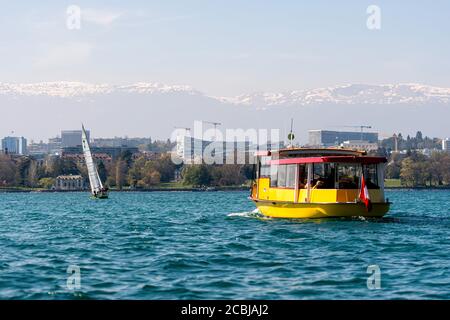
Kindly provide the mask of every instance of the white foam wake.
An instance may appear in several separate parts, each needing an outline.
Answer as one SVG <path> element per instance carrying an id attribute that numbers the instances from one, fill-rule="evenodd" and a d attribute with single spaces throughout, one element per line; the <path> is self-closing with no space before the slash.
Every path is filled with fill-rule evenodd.
<path id="1" fill-rule="evenodd" d="M 261 214 L 261 213 L 258 209 L 254 209 L 256 210 L 245 212 L 241 212 L 231 213 L 226 216 L 231 217 L 239 217 L 256 218 L 266 218 L 265 216 Z"/>

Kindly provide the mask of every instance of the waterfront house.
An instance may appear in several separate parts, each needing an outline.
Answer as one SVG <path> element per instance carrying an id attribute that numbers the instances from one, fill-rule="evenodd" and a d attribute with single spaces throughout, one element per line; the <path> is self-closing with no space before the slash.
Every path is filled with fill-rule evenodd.
<path id="1" fill-rule="evenodd" d="M 84 178 L 80 175 L 61 175 L 56 178 L 55 185 L 55 189 L 61 191 L 75 191 L 84 190 L 85 186 L 84 185 Z"/>

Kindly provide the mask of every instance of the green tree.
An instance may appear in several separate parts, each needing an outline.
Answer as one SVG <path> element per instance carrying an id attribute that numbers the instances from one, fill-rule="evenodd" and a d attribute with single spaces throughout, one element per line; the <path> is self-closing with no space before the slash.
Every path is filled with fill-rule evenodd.
<path id="1" fill-rule="evenodd" d="M 50 189 L 55 185 L 55 180 L 54 178 L 50 178 L 46 177 L 48 178 L 42 178 L 40 179 L 38 184 L 41 188 Z"/>
<path id="2" fill-rule="evenodd" d="M 152 169 L 158 171 L 160 175 L 160 178 L 161 182 L 169 182 L 173 180 L 175 171 L 176 170 L 176 166 L 173 162 L 169 153 L 164 153 L 166 154 L 161 154 L 159 158 L 156 160 L 151 161 L 147 162 L 146 166 L 145 167 L 146 170 Z"/>
<path id="3" fill-rule="evenodd" d="M 0 155 L 0 186 L 11 186 L 15 184 L 16 171 L 16 167 L 14 162 L 13 162 L 9 156 L 4 155 Z"/>
<path id="4" fill-rule="evenodd" d="M 115 183 L 116 187 L 120 190 L 123 188 L 125 181 L 126 171 L 127 165 L 126 167 L 126 162 L 123 160 L 119 160 L 116 162 L 115 173 Z"/>
<path id="5" fill-rule="evenodd" d="M 138 182 L 143 179 L 143 171 L 147 161 L 144 157 L 139 157 L 133 164 L 131 168 L 128 170 L 128 174 L 127 179 L 130 186 L 134 187 L 138 186 Z"/>
<path id="6" fill-rule="evenodd" d="M 146 170 L 142 180 L 139 181 L 139 185 L 141 186 L 148 187 L 153 186 L 159 184 L 161 180 L 160 181 L 161 176 L 159 172 L 155 170 L 151 169 L 150 170 Z"/>
<path id="7" fill-rule="evenodd" d="M 219 186 L 225 186 L 240 185 L 244 183 L 246 179 L 242 171 L 242 166 L 234 164 L 226 164 L 224 165 L 214 166 L 211 168 L 212 184 Z"/>
<path id="8" fill-rule="evenodd" d="M 98 173 L 101 180 L 101 181 L 106 183 L 107 177 L 108 177 L 108 173 L 104 164 L 103 161 L 100 161 L 97 166 Z"/>
<path id="9" fill-rule="evenodd" d="M 209 185 L 209 184 L 211 180 L 211 175 L 209 171 L 207 166 L 203 164 L 199 165 L 189 165 L 184 168 L 183 173 L 183 183 L 186 185 L 200 186 L 205 185 Z"/>
<path id="10" fill-rule="evenodd" d="M 427 177 L 426 171 L 426 167 L 424 163 L 419 161 L 415 161 L 412 156 L 403 160 L 401 164 L 400 177 L 403 184 L 410 187 L 421 186 L 425 185 Z"/>

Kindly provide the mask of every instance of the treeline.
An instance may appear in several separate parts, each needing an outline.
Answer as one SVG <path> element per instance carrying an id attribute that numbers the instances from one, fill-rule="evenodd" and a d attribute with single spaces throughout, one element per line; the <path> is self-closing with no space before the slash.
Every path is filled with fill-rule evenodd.
<path id="1" fill-rule="evenodd" d="M 170 153 L 163 153 L 153 159 L 148 159 L 144 156 L 134 158 L 130 152 L 124 152 L 114 161 L 110 163 L 99 161 L 97 165 L 100 178 L 107 186 L 119 189 L 125 188 L 140 189 L 151 188 L 163 183 L 176 181 L 191 186 L 232 186 L 241 185 L 251 178 L 253 170 L 252 165 L 174 165 Z M 56 178 L 61 175 L 82 175 L 88 181 L 87 169 L 84 163 L 78 163 L 72 160 L 59 157 L 49 157 L 42 162 L 29 157 L 13 157 L 6 155 L 0 155 L 0 187 L 13 187 L 44 188 L 49 189 L 53 187 Z"/>
<path id="2" fill-rule="evenodd" d="M 396 134 L 396 138 L 392 137 L 382 140 L 380 144 L 380 149 L 385 151 L 389 153 L 391 151 L 395 151 L 395 140 L 397 140 L 397 150 L 409 150 L 432 149 L 441 149 L 441 140 L 438 138 L 431 138 L 426 136 L 424 137 L 421 131 L 417 131 L 416 135 L 413 137 L 407 134 L 406 138 L 400 133 Z"/>
<path id="3" fill-rule="evenodd" d="M 247 165 L 226 164 L 222 165 L 207 165 L 203 164 L 201 165 L 189 165 L 184 167 L 182 173 L 184 184 L 195 186 L 236 186 L 244 184 L 248 180 L 253 178 L 253 165 Z"/>
<path id="4" fill-rule="evenodd" d="M 98 162 L 98 169 L 100 177 L 108 186 L 120 189 L 125 188 L 140 189 L 151 188 L 163 183 L 176 181 L 189 186 L 234 186 L 241 185 L 253 177 L 253 165 L 175 165 L 172 160 L 169 151 L 173 149 L 174 143 L 168 141 L 150 141 L 146 148 L 159 155 L 150 159 L 144 155 L 136 157 L 129 152 L 123 152 L 114 162 Z M 395 138 L 390 138 L 383 140 L 376 154 L 386 156 L 388 160 L 385 177 L 389 179 L 400 179 L 402 185 L 411 187 L 422 186 L 435 186 L 450 185 L 450 153 L 438 151 L 441 146 L 441 139 L 424 137 L 419 130 L 414 137 L 407 136 L 405 139 L 400 132 L 396 137 L 398 150 L 407 150 L 403 152 L 395 152 Z M 0 154 L 0 187 L 7 187 L 52 188 L 57 177 L 61 175 L 81 175 L 88 181 L 87 169 L 83 161 L 80 163 L 60 157 L 48 157 L 44 160 L 37 160 L 30 157 L 15 157 Z M 428 156 L 423 154 L 419 149 L 436 149 Z"/>
<path id="5" fill-rule="evenodd" d="M 410 187 L 429 186 L 437 186 L 450 185 L 450 154 L 447 152 L 437 151 L 433 151 L 429 157 L 417 152 L 408 152 L 407 154 L 393 153 L 391 156 L 386 168 L 386 179 L 400 179 L 402 184 L 402 185 Z"/>

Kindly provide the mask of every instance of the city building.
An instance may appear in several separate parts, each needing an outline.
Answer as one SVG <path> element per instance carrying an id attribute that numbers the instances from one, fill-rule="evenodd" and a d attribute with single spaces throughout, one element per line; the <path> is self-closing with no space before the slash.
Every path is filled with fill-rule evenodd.
<path id="1" fill-rule="evenodd" d="M 85 164 L 85 160 L 84 155 L 79 153 L 73 154 L 68 153 L 70 154 L 63 154 L 62 158 L 65 159 L 70 160 L 77 164 L 77 165 L 82 166 Z M 103 153 L 95 153 L 92 155 L 93 159 L 97 164 L 101 162 L 105 165 L 110 165 L 112 162 L 112 158 L 110 155 Z"/>
<path id="2" fill-rule="evenodd" d="M 248 141 L 211 141 L 198 139 L 190 136 L 182 135 L 177 137 L 175 153 L 184 163 L 204 163 L 207 156 L 218 161 L 213 161 L 218 164 L 225 163 L 229 163 L 230 159 L 235 163 L 242 160 L 246 163 L 250 163 L 254 152 L 258 150 L 276 150 L 282 148 L 283 144 L 282 142 L 274 143 L 269 142 L 266 144 L 259 145 L 253 144 Z"/>
<path id="3" fill-rule="evenodd" d="M 2 139 L 1 145 L 3 153 L 7 154 L 22 155 L 26 155 L 27 153 L 27 140 L 23 137 L 13 137 L 9 136 Z"/>
<path id="4" fill-rule="evenodd" d="M 38 142 L 31 142 L 27 147 L 29 156 L 30 155 L 41 155 L 52 154 L 57 155 L 61 154 L 61 138 L 58 137 L 54 138 L 50 138 L 47 144 L 42 141 Z"/>
<path id="5" fill-rule="evenodd" d="M 133 156 L 139 153 L 139 149 L 136 147 L 91 147 L 91 151 L 94 157 L 97 154 L 105 154 L 109 156 L 114 160 L 118 158 L 122 153 L 127 152 L 131 153 Z M 83 151 L 81 145 L 74 147 L 63 147 L 61 153 L 61 157 L 67 157 L 70 155 L 78 155 L 83 156 Z"/>
<path id="6" fill-rule="evenodd" d="M 80 130 L 65 130 L 61 131 L 61 147 L 63 148 L 68 147 L 72 147 L 81 146 L 82 138 L 82 131 Z M 86 130 L 87 139 L 89 140 L 90 138 L 90 131 Z"/>
<path id="7" fill-rule="evenodd" d="M 442 150 L 445 151 L 450 152 L 450 139 L 448 138 L 444 139 L 442 139 Z"/>
<path id="8" fill-rule="evenodd" d="M 343 131 L 315 130 L 309 130 L 309 135 L 308 146 L 313 147 L 321 147 L 338 146 L 346 141 L 354 141 L 358 140 L 361 141 L 365 141 L 369 143 L 378 143 L 378 133 L 374 132 L 363 132 L 349 131 L 351 132 Z"/>
<path id="9" fill-rule="evenodd" d="M 378 150 L 378 144 L 376 143 L 371 143 L 367 141 L 355 140 L 348 140 L 350 141 L 345 141 L 339 146 L 341 146 L 347 149 L 363 150 L 368 151 L 374 151 Z"/>
<path id="10" fill-rule="evenodd" d="M 78 191 L 83 190 L 85 189 L 84 180 L 82 176 L 80 175 L 61 175 L 56 178 L 55 185 L 55 189 L 61 191 Z"/>
<path id="11" fill-rule="evenodd" d="M 146 146 L 151 142 L 151 138 L 141 138 L 116 137 L 112 138 L 97 138 L 93 139 L 93 141 L 91 145 L 97 147 L 124 147 L 122 146 L 131 147 L 135 147 Z"/>

